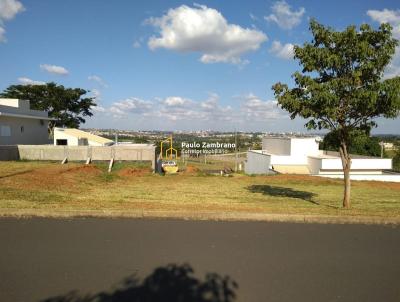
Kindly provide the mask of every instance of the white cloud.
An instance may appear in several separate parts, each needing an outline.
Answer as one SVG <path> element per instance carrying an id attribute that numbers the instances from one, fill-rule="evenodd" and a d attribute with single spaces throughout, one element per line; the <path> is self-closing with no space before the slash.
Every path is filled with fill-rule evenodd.
<path id="1" fill-rule="evenodd" d="M 115 117 L 119 117 L 126 116 L 129 114 L 145 114 L 150 111 L 153 107 L 153 103 L 149 101 L 147 101 L 137 98 L 131 97 L 133 98 L 129 98 L 116 102 L 115 101 L 109 109 L 109 110 L 113 115 Z"/>
<path id="2" fill-rule="evenodd" d="M 215 93 L 210 93 L 207 99 L 201 101 L 197 101 L 179 96 L 173 96 L 162 99 L 156 99 L 152 101 L 148 101 L 133 97 L 113 103 L 110 107 L 106 108 L 100 106 L 94 111 L 109 115 L 117 119 L 126 118 L 131 118 L 135 119 L 141 118 L 168 121 L 178 126 L 183 123 L 189 123 L 202 124 L 206 127 L 212 125 L 227 125 L 246 124 L 256 122 L 265 123 L 288 117 L 287 113 L 279 108 L 276 101 L 268 100 L 263 100 L 251 93 L 247 95 L 238 97 L 241 105 L 235 108 L 228 106 L 221 105 L 219 96 Z"/>
<path id="3" fill-rule="evenodd" d="M 384 9 L 382 11 L 376 10 L 369 10 L 367 11 L 367 15 L 371 17 L 371 19 L 380 23 L 388 23 L 392 24 L 395 28 L 394 32 L 395 31 L 399 36 L 400 32 L 398 27 L 400 24 L 400 10 L 394 11 L 396 10 L 392 10 Z"/>
<path id="4" fill-rule="evenodd" d="M 20 1 L 16 0 L 0 0 L 0 42 L 6 42 L 5 34 L 6 30 L 5 31 L 4 25 L 5 21 L 7 21 L 11 20 L 19 13 L 25 10 L 25 9 Z"/>
<path id="5" fill-rule="evenodd" d="M 106 112 L 106 108 L 102 107 L 104 106 L 96 105 L 98 106 L 92 106 L 91 109 L 95 112 L 100 113 L 104 113 Z"/>
<path id="6" fill-rule="evenodd" d="M 94 97 L 96 101 L 97 102 L 101 100 L 101 91 L 95 88 L 92 88 L 90 92 L 92 93 L 92 97 Z"/>
<path id="7" fill-rule="evenodd" d="M 294 55 L 294 45 L 290 43 L 289 43 L 282 45 L 280 41 L 275 41 L 277 40 L 273 41 L 271 48 L 270 47 L 269 52 L 273 54 L 277 57 L 283 59 L 290 60 L 288 59 L 293 59 Z"/>
<path id="8" fill-rule="evenodd" d="M 107 88 L 108 86 L 102 78 L 96 75 L 92 75 L 88 77 L 88 80 L 91 81 L 98 83 L 101 87 Z"/>
<path id="9" fill-rule="evenodd" d="M 46 64 L 40 64 L 40 69 L 41 69 L 50 73 L 60 75 L 66 75 L 69 73 L 67 69 L 61 66 L 52 65 Z"/>
<path id="10" fill-rule="evenodd" d="M 229 24 L 220 12 L 214 9 L 201 5 L 195 5 L 195 7 L 190 7 L 183 5 L 174 9 L 170 9 L 167 14 L 159 18 L 151 18 L 145 21 L 159 30 L 159 36 L 152 36 L 148 42 L 148 46 L 153 50 L 157 48 L 164 48 L 181 52 L 197 52 L 201 54 L 200 61 L 204 63 L 214 63 L 219 62 L 239 64 L 243 62 L 241 56 L 247 52 L 257 50 L 263 42 L 267 40 L 267 36 L 262 32 L 258 30 L 246 28 L 233 24 Z"/>
<path id="11" fill-rule="evenodd" d="M 157 111 L 153 111 L 153 115 L 158 117 L 167 119 L 171 121 L 179 121 L 183 120 L 190 121 L 206 121 L 213 122 L 218 120 L 223 121 L 230 120 L 232 117 L 230 105 L 225 107 L 218 105 L 219 97 L 216 93 L 210 93 L 209 97 L 203 101 L 195 101 L 180 97 L 168 97 L 160 102 L 165 106 L 156 107 Z"/>
<path id="12" fill-rule="evenodd" d="M 36 81 L 26 77 L 22 77 L 18 78 L 18 80 L 21 84 L 26 85 L 45 85 L 46 83 L 42 81 Z"/>
<path id="13" fill-rule="evenodd" d="M 300 24 L 302 17 L 305 12 L 305 8 L 301 7 L 298 11 L 292 10 L 290 5 L 286 1 L 282 0 L 284 1 L 279 1 L 275 2 L 271 8 L 273 13 L 268 16 L 263 17 L 269 22 L 273 22 L 283 29 L 291 29 Z"/>
<path id="14" fill-rule="evenodd" d="M 210 111 L 215 110 L 217 107 L 218 109 L 218 103 L 219 97 L 217 94 L 213 93 L 211 93 L 208 99 L 200 103 L 200 105 L 203 110 Z"/>
<path id="15" fill-rule="evenodd" d="M 24 8 L 21 2 L 17 0 L 0 0 L 0 20 L 5 21 L 13 19 L 17 13 L 24 11 Z"/>
<path id="16" fill-rule="evenodd" d="M 141 47 L 141 43 L 138 41 L 134 41 L 133 46 L 135 48 L 140 48 Z"/>
<path id="17" fill-rule="evenodd" d="M 249 13 L 250 18 L 254 21 L 258 21 L 258 17 L 251 13 Z"/>
<path id="18" fill-rule="evenodd" d="M 376 10 L 368 10 L 367 15 L 373 20 L 380 23 L 390 23 L 393 28 L 393 35 L 395 39 L 400 39 L 400 10 L 393 10 L 383 9 L 382 11 Z M 386 78 L 391 78 L 396 76 L 400 76 L 400 46 L 398 46 L 390 64 L 386 68 L 384 76 Z"/>
<path id="19" fill-rule="evenodd" d="M 185 106 L 191 104 L 192 102 L 191 100 L 180 97 L 174 96 L 170 97 L 168 97 L 164 100 L 161 102 L 167 106 L 172 107 Z"/>
<path id="20" fill-rule="evenodd" d="M 4 28 L 0 26 L 0 42 L 4 42 L 6 41 L 5 34 L 5 30 Z"/>
<path id="21" fill-rule="evenodd" d="M 133 97 L 129 98 L 113 103 L 109 108 L 105 108 L 105 113 L 111 114 L 115 118 L 127 117 L 132 115 L 143 116 L 147 118 L 164 119 L 170 121 L 210 121 L 215 122 L 216 120 L 223 121 L 231 120 L 233 117 L 233 109 L 229 106 L 220 106 L 218 103 L 219 98 L 217 94 L 211 93 L 207 99 L 203 101 L 194 101 L 190 99 L 178 96 L 172 96 L 161 99 L 156 99 L 153 101 L 148 101 Z"/>
<path id="22" fill-rule="evenodd" d="M 256 121 L 266 121 L 272 119 L 279 119 L 285 117 L 287 117 L 287 113 L 280 108 L 276 100 L 268 100 L 264 101 L 255 95 L 250 93 L 248 95 L 241 97 L 242 101 L 241 108 L 242 113 L 245 115 L 244 118 L 249 120 Z"/>

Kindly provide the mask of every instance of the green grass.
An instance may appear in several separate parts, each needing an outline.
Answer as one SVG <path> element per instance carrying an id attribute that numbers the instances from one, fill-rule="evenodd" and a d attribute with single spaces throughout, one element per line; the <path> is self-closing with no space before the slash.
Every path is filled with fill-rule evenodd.
<path id="1" fill-rule="evenodd" d="M 233 177 L 209 176 L 198 174 L 191 175 L 183 174 L 161 176 L 157 174 L 147 173 L 139 175 L 125 176 L 121 173 L 126 168 L 138 169 L 142 168 L 147 169 L 149 165 L 142 163 L 117 163 L 112 173 L 107 173 L 108 163 L 99 163 L 90 169 L 81 164 L 72 163 L 64 165 L 42 162 L 0 162 L 0 212 L 12 214 L 14 210 L 29 210 L 32 214 L 50 213 L 60 211 L 84 211 L 91 210 L 128 212 L 165 210 L 185 213 L 190 212 L 214 212 L 227 213 L 232 212 L 316 215 L 385 217 L 400 218 L 400 184 L 371 182 L 352 182 L 352 209 L 346 210 L 341 208 L 343 186 L 342 181 L 305 176 L 290 176 L 286 175 L 270 176 L 248 176 L 236 173 Z"/>

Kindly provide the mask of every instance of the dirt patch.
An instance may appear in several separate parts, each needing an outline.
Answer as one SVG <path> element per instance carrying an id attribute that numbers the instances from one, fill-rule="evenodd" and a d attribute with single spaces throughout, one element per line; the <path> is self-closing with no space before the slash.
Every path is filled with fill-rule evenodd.
<path id="1" fill-rule="evenodd" d="M 186 174 L 195 174 L 200 171 L 200 169 L 196 167 L 191 165 L 187 165 L 187 166 L 183 172 Z"/>
<path id="2" fill-rule="evenodd" d="M 101 174 L 101 170 L 93 166 L 86 166 L 80 165 L 76 166 L 64 165 L 59 165 L 55 166 L 48 166 L 34 169 L 25 173 L 8 177 L 3 180 L 2 183 L 13 188 L 40 190 L 74 191 L 82 182 L 82 178 L 86 179 L 91 176 L 95 176 Z"/>
<path id="3" fill-rule="evenodd" d="M 152 171 L 151 169 L 147 168 L 124 168 L 117 172 L 118 175 L 124 177 L 132 177 L 149 175 Z"/>
<path id="4" fill-rule="evenodd" d="M 79 174 L 83 174 L 88 175 L 86 174 L 94 175 L 98 175 L 102 173 L 102 172 L 98 167 L 90 165 L 83 165 L 85 166 L 81 166 L 73 167 L 61 172 L 61 173 L 66 174 L 64 173 Z"/>

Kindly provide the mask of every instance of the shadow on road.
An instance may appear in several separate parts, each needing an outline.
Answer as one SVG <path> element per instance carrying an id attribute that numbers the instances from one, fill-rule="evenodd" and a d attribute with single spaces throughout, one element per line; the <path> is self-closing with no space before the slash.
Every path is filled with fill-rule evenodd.
<path id="1" fill-rule="evenodd" d="M 265 195 L 268 195 L 278 197 L 283 197 L 296 198 L 301 199 L 318 205 L 320 204 L 316 202 L 311 199 L 317 195 L 311 192 L 295 190 L 290 188 L 274 186 L 266 185 L 253 185 L 246 188 L 253 193 L 261 193 Z"/>
<path id="2" fill-rule="evenodd" d="M 189 302 L 233 302 L 236 298 L 236 291 L 238 284 L 228 276 L 223 277 L 215 273 L 206 274 L 204 281 L 194 277 L 194 269 L 188 264 L 181 265 L 171 264 L 164 267 L 160 267 L 156 269 L 147 277 L 142 281 L 134 275 L 124 280 L 121 285 L 114 290 L 109 292 L 102 292 L 92 295 L 80 295 L 76 292 L 71 292 L 65 295 L 48 298 L 40 302 L 142 302 L 172 302 L 176 301 Z"/>

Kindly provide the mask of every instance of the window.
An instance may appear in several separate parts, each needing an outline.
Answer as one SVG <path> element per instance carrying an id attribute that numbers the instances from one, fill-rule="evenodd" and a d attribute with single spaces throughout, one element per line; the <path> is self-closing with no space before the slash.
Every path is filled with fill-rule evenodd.
<path id="1" fill-rule="evenodd" d="M 1 125 L 0 128 L 0 136 L 7 137 L 11 136 L 11 127 L 7 125 Z"/>
<path id="2" fill-rule="evenodd" d="M 40 125 L 43 126 L 45 125 L 44 120 L 40 119 L 42 120 L 39 120 Z"/>
<path id="3" fill-rule="evenodd" d="M 57 139 L 56 141 L 56 145 L 69 145 L 67 143 L 67 139 Z"/>

